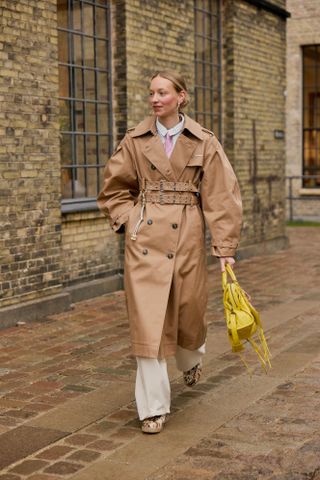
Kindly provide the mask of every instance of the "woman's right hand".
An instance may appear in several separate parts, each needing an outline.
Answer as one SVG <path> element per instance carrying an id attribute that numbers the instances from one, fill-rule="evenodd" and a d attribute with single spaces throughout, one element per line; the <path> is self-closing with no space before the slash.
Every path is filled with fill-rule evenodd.
<path id="1" fill-rule="evenodd" d="M 228 264 L 233 268 L 234 263 L 235 265 L 235 261 L 234 257 L 219 257 L 220 263 L 221 272 L 224 272 L 225 270 L 225 265 Z"/>

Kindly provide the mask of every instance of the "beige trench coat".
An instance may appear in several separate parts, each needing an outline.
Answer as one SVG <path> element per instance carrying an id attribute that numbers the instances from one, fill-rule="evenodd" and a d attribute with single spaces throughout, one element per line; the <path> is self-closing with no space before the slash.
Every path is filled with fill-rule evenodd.
<path id="1" fill-rule="evenodd" d="M 206 332 L 205 312 L 207 301 L 207 280 L 205 238 L 205 221 L 209 229 L 212 240 L 212 254 L 216 256 L 233 256 L 239 240 L 241 225 L 241 199 L 238 184 L 232 168 L 220 144 L 213 134 L 185 115 L 184 129 L 178 138 L 169 160 L 166 155 L 155 125 L 155 117 L 148 117 L 136 127 L 129 130 L 106 166 L 104 187 L 98 198 L 98 206 L 108 217 L 114 231 L 121 231 L 125 225 L 125 271 L 124 278 L 133 355 L 153 358 L 174 355 L 177 344 L 186 349 L 195 350 L 205 342 Z M 147 203 L 136 241 L 131 240 L 130 236 L 140 216 L 141 206 L 139 195 L 139 182 L 143 178 L 154 181 L 191 182 L 200 188 L 201 201 L 200 205 L 183 205 Z"/>

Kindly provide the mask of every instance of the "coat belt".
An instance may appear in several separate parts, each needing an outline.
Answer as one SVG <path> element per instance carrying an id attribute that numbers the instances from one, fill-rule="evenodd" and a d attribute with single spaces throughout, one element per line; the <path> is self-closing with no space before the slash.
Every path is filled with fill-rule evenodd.
<path id="1" fill-rule="evenodd" d="M 157 181 L 153 181 L 147 180 L 143 178 L 140 182 L 140 187 L 141 191 L 145 191 L 146 192 L 150 191 L 171 192 L 188 192 L 199 193 L 198 187 L 194 185 L 191 181 L 187 182 L 172 182 L 163 180 Z"/>
<path id="2" fill-rule="evenodd" d="M 146 191 L 144 195 L 145 195 L 145 202 L 152 203 L 157 203 L 162 205 L 166 204 L 187 205 L 195 205 L 199 204 L 199 199 L 196 193 L 190 192 L 154 192 Z"/>

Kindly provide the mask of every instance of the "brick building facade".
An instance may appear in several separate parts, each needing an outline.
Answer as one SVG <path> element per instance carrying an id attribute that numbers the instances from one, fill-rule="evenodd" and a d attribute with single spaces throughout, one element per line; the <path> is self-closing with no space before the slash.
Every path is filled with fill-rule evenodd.
<path id="1" fill-rule="evenodd" d="M 286 148 L 287 156 L 287 175 L 294 177 L 291 181 L 292 190 L 291 195 L 296 198 L 291 204 L 291 209 L 288 201 L 288 216 L 294 219 L 320 219 L 320 83 L 320 2 L 316 0 L 287 0 L 287 7 L 291 14 L 287 24 L 287 93 L 286 116 L 287 144 Z M 287 181 L 287 189 L 289 194 L 289 181 Z"/>
<path id="2" fill-rule="evenodd" d="M 95 196 L 101 185 L 103 167 L 108 157 L 128 127 L 136 124 L 149 112 L 147 101 L 148 80 L 155 69 L 169 67 L 181 71 L 190 86 L 191 100 L 188 113 L 219 136 L 237 173 L 243 195 L 245 216 L 240 255 L 245 256 L 262 250 L 267 252 L 285 246 L 284 147 L 285 33 L 287 14 L 284 0 L 184 0 L 177 2 L 169 0 L 2 0 L 0 7 L 0 96 L 2 107 L 0 114 L 0 216 L 1 234 L 0 323 L 4 326 L 14 323 L 23 312 L 24 318 L 36 318 L 48 313 L 68 308 L 71 302 L 122 287 L 123 237 L 114 235 L 96 207 Z"/>

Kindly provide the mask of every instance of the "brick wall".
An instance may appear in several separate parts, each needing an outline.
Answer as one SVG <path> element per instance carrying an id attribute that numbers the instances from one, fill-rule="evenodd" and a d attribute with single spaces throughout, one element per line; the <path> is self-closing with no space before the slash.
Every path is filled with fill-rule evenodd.
<path id="1" fill-rule="evenodd" d="M 284 185 L 283 181 L 285 148 L 284 140 L 275 140 L 274 129 L 285 131 L 285 21 L 274 14 L 244 2 L 229 1 L 224 2 L 224 63 L 225 67 L 224 114 L 224 141 L 225 147 L 237 173 L 242 191 L 244 207 L 244 225 L 241 245 L 255 244 L 284 236 Z M 279 6 L 285 7 L 285 2 L 277 2 Z"/>
<path id="2" fill-rule="evenodd" d="M 101 216 L 98 212 L 84 212 L 78 213 L 64 214 L 62 224 L 62 254 L 64 261 L 64 265 L 62 281 L 64 285 L 93 280 L 109 275 L 116 274 L 121 268 L 120 253 L 121 237 L 114 234 L 105 218 Z"/>
<path id="3" fill-rule="evenodd" d="M 2 0 L 0 6 L 0 100 L 1 104 L 0 121 L 0 220 L 1 224 L 0 247 L 1 262 L 0 301 L 1 306 L 56 292 L 61 288 L 61 238 L 59 140 L 57 122 L 57 97 L 58 81 L 57 58 L 56 0 L 33 0 L 23 1 Z"/>
<path id="4" fill-rule="evenodd" d="M 179 71 L 185 76 L 187 83 L 192 86 L 194 82 L 194 17 L 192 0 L 182 0 L 176 3 L 169 0 L 161 0 L 161 2 L 154 0 L 145 1 L 141 0 L 126 0 L 126 15 L 127 23 L 126 28 L 127 50 L 127 84 L 128 106 L 128 125 L 133 126 L 143 119 L 150 111 L 147 101 L 148 97 L 149 79 L 156 70 L 167 68 L 172 68 Z"/>
<path id="5" fill-rule="evenodd" d="M 286 155 L 287 159 L 286 170 L 287 175 L 301 175 L 303 159 L 302 154 L 302 115 L 303 110 L 302 95 L 302 55 L 301 46 L 305 45 L 320 44 L 320 2 L 317 0 L 287 0 L 287 8 L 291 14 L 291 18 L 288 19 L 287 26 L 287 79 L 286 126 L 287 132 Z M 301 181 L 293 181 L 293 194 L 301 198 L 301 201 L 294 201 L 294 213 L 296 218 L 320 217 L 319 213 L 320 207 L 320 188 L 318 194 L 318 201 L 302 200 L 306 197 L 301 189 L 302 184 Z"/>

